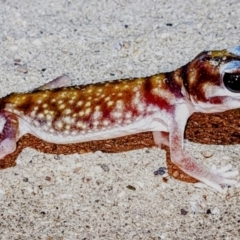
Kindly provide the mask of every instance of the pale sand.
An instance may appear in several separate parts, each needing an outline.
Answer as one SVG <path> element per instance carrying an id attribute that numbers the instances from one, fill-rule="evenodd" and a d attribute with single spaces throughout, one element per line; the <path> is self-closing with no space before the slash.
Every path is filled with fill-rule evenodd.
<path id="1" fill-rule="evenodd" d="M 208 188 L 198 188 L 194 185 L 180 182 L 171 178 L 165 184 L 161 176 L 155 177 L 152 172 L 165 164 L 165 152 L 158 149 L 145 149 L 116 154 L 105 154 L 98 152 L 93 154 L 61 156 L 40 153 L 27 147 L 18 158 L 19 165 L 0 172 L 0 205 L 0 239 L 127 239 L 239 239 L 240 231 L 240 188 L 230 188 L 228 195 L 218 195 Z M 66 0 L 32 1 L 11 0 L 0 2 L 0 80 L 1 84 L 0 95 L 4 96 L 14 91 L 28 91 L 64 73 L 74 79 L 74 84 L 80 84 L 121 78 L 151 75 L 158 72 L 172 70 L 186 63 L 203 50 L 219 49 L 239 45 L 240 1 L 235 0 L 213 1 L 196 0 L 186 1 L 139 1 L 70 1 Z M 204 162 L 209 166 L 214 164 L 223 166 L 230 163 L 240 171 L 239 146 L 208 146 L 186 143 L 186 149 L 202 162 L 204 151 L 212 152 L 213 156 Z M 21 64 L 27 64 L 28 73 L 23 73 L 25 68 L 18 69 L 14 64 L 14 59 L 21 59 Z M 103 163 L 109 168 L 101 168 Z M 136 190 L 127 188 L 132 185 Z"/>

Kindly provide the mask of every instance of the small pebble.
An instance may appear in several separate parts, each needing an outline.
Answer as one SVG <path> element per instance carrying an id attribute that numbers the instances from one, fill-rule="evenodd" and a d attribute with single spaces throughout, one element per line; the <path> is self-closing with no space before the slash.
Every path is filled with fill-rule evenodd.
<path id="1" fill-rule="evenodd" d="M 206 158 L 209 158 L 213 156 L 215 154 L 213 152 L 209 151 L 201 151 L 202 156 Z"/>
<path id="2" fill-rule="evenodd" d="M 130 42 L 123 41 L 125 42 L 123 42 L 123 46 L 125 49 L 129 49 L 131 46 Z"/>
<path id="3" fill-rule="evenodd" d="M 188 211 L 187 211 L 183 209 L 181 209 L 181 215 L 187 215 Z"/>
<path id="4" fill-rule="evenodd" d="M 28 182 L 29 181 L 27 177 L 24 177 L 23 180 L 24 182 Z"/>
<path id="5" fill-rule="evenodd" d="M 143 41 L 143 36 L 141 35 L 139 36 L 135 39 L 136 44 L 137 43 L 139 43 Z"/>
<path id="6" fill-rule="evenodd" d="M 108 165 L 104 164 L 101 164 L 100 167 L 106 172 L 110 171 L 109 170 L 109 169 Z"/>
<path id="7" fill-rule="evenodd" d="M 160 175 L 164 175 L 165 174 L 167 169 L 165 168 L 167 167 L 160 167 L 158 170 L 154 171 L 154 175 L 157 175 L 155 176 Z"/>
<path id="8" fill-rule="evenodd" d="M 27 65 L 23 64 L 25 65 L 18 65 L 17 67 L 17 71 L 24 73 L 27 73 L 28 72 Z"/>
<path id="9" fill-rule="evenodd" d="M 135 187 L 131 185 L 127 185 L 126 188 L 128 188 L 130 190 L 135 191 L 137 189 Z"/>
<path id="10" fill-rule="evenodd" d="M 211 212 L 212 214 L 211 209 L 207 209 L 206 214 L 211 214 Z"/>
<path id="11" fill-rule="evenodd" d="M 62 158 L 58 155 L 55 155 L 54 158 L 56 160 L 60 160 Z"/>
<path id="12" fill-rule="evenodd" d="M 47 176 L 45 178 L 46 181 L 51 181 L 51 177 Z"/>
<path id="13" fill-rule="evenodd" d="M 120 51 L 122 49 L 123 45 L 121 42 L 115 42 L 113 46 L 115 50 Z"/>
<path id="14" fill-rule="evenodd" d="M 21 62 L 21 59 L 15 59 L 13 60 L 16 64 L 17 63 Z"/>

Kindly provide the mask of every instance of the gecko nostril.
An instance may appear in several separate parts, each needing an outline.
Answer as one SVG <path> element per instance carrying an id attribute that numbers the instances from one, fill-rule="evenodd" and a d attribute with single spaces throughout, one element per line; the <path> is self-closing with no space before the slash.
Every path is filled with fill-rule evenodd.
<path id="1" fill-rule="evenodd" d="M 236 73 L 224 73 L 223 78 L 223 82 L 226 88 L 230 91 L 236 93 L 240 93 L 240 73 L 238 72 Z"/>

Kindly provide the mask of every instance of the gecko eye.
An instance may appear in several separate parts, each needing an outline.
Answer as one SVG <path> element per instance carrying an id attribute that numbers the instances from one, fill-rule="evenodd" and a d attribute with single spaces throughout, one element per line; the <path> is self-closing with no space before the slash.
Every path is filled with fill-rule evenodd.
<path id="1" fill-rule="evenodd" d="M 240 93 L 240 74 L 239 72 L 235 73 L 231 73 L 225 72 L 223 78 L 223 82 L 226 88 L 230 91 L 236 93 Z"/>

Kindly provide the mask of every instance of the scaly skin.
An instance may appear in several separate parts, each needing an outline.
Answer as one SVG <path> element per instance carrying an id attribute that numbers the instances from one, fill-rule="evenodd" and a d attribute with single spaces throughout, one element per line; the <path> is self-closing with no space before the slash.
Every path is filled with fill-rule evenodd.
<path id="1" fill-rule="evenodd" d="M 240 107 L 240 87 L 237 86 L 240 81 L 240 47 L 228 50 L 205 52 L 201 53 L 192 61 L 186 65 L 172 72 L 157 74 L 149 77 L 119 80 L 82 86 L 64 87 L 70 85 L 68 76 L 63 76 L 29 93 L 14 93 L 0 99 L 0 124 L 2 128 L 0 143 L 0 160 L 15 150 L 18 139 L 25 134 L 29 133 L 49 142 L 65 144 L 112 138 L 141 132 L 152 131 L 156 145 L 168 144 L 170 148 L 171 160 L 185 172 L 191 176 L 222 192 L 222 185 L 234 184 L 235 180 L 229 180 L 228 177 L 235 177 L 239 172 L 230 170 L 230 166 L 218 171 L 212 171 L 195 161 L 193 157 L 183 151 L 183 135 L 187 120 L 193 112 L 219 112 Z"/>

